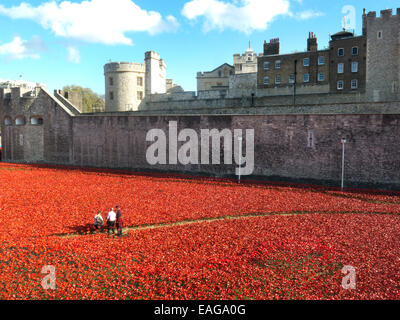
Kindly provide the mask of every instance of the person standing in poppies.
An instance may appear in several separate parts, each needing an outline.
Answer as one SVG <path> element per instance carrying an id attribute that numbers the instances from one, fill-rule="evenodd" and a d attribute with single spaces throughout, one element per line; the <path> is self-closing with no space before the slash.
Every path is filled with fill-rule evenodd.
<path id="1" fill-rule="evenodd" d="M 122 218 L 122 212 L 119 205 L 117 205 L 116 208 L 117 211 L 116 216 L 116 223 L 118 234 L 118 236 L 122 236 L 123 221 Z"/>
<path id="2" fill-rule="evenodd" d="M 103 222 L 103 218 L 100 211 L 97 211 L 99 212 L 95 215 L 94 220 L 94 225 L 96 230 L 98 230 L 102 227 L 104 220 Z"/>
<path id="3" fill-rule="evenodd" d="M 112 207 L 111 209 L 107 216 L 108 234 L 110 234 L 110 229 L 112 229 L 112 233 L 115 234 L 115 230 L 116 214 L 113 209 Z"/>

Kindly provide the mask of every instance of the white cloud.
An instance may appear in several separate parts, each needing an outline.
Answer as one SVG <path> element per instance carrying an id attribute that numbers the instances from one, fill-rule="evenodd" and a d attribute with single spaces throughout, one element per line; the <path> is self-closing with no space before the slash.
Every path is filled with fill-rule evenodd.
<path id="1" fill-rule="evenodd" d="M 15 59 L 22 59 L 26 58 L 39 59 L 40 55 L 39 53 L 46 50 L 46 48 L 41 38 L 37 36 L 32 37 L 29 41 L 21 39 L 22 38 L 16 35 L 11 42 L 4 44 L 0 45 L 0 55 L 3 55 L 12 60 Z"/>
<path id="2" fill-rule="evenodd" d="M 234 0 L 231 2 L 216 0 L 191 0 L 185 4 L 182 13 L 187 19 L 194 20 L 199 17 L 204 17 L 204 23 L 203 27 L 206 32 L 215 29 L 223 30 L 227 28 L 248 33 L 258 30 L 266 30 L 270 22 L 276 17 L 280 15 L 290 15 L 289 9 L 290 5 L 289 0 Z"/>
<path id="3" fill-rule="evenodd" d="M 294 16 L 299 20 L 307 20 L 312 18 L 324 16 L 325 14 L 321 12 L 317 11 L 310 10 L 306 10 L 306 11 L 301 12 Z"/>
<path id="4" fill-rule="evenodd" d="M 160 13 L 153 11 L 147 11 L 142 9 L 131 0 L 90 0 L 79 3 L 72 3 L 68 1 L 59 2 L 53 1 L 47 2 L 35 7 L 26 3 L 21 3 L 20 5 L 8 8 L 0 5 L 0 14 L 8 16 L 14 19 L 29 19 L 39 23 L 44 29 L 49 29 L 58 36 L 93 43 L 101 43 L 109 45 L 119 44 L 132 45 L 132 40 L 125 34 L 129 32 L 147 32 L 150 34 L 176 30 L 179 25 L 176 19 L 172 16 L 162 17 Z"/>
<path id="5" fill-rule="evenodd" d="M 79 63 L 80 61 L 80 53 L 78 49 L 74 47 L 68 47 L 67 50 L 68 53 L 67 60 L 73 63 Z"/>

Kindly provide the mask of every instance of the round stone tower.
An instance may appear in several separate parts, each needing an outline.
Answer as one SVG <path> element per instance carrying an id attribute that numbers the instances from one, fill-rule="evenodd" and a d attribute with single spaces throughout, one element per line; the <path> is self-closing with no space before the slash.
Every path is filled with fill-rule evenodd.
<path id="1" fill-rule="evenodd" d="M 111 62 L 104 66 L 105 84 L 105 96 L 106 112 L 117 112 L 134 111 L 138 110 L 139 106 L 143 99 L 145 94 L 145 64 L 123 62 L 119 63 Z"/>

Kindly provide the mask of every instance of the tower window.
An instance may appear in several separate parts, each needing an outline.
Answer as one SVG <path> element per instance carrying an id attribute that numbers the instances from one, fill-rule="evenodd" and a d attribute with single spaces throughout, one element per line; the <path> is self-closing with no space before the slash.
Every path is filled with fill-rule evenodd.
<path id="1" fill-rule="evenodd" d="M 9 117 L 5 117 L 4 120 L 4 125 L 7 126 L 11 126 L 12 124 L 11 118 Z"/>
<path id="2" fill-rule="evenodd" d="M 142 77 L 138 77 L 137 80 L 137 85 L 139 86 L 143 86 L 143 78 Z"/>
<path id="3" fill-rule="evenodd" d="M 114 85 L 113 79 L 111 76 L 109 79 L 109 85 L 112 86 Z"/>
<path id="4" fill-rule="evenodd" d="M 25 125 L 25 118 L 21 116 L 18 117 L 17 116 L 15 122 L 17 126 L 21 126 Z"/>
<path id="5" fill-rule="evenodd" d="M 358 62 L 352 62 L 352 71 L 353 73 L 357 73 L 358 71 Z"/>
<path id="6" fill-rule="evenodd" d="M 383 39 L 383 32 L 382 31 L 378 31 L 377 36 L 378 39 Z"/>
<path id="7" fill-rule="evenodd" d="M 344 48 L 339 48 L 338 51 L 338 55 L 339 57 L 343 57 L 344 55 Z"/>
<path id="8" fill-rule="evenodd" d="M 43 118 L 39 117 L 32 117 L 31 120 L 31 125 L 43 125 Z"/>
<path id="9" fill-rule="evenodd" d="M 143 100 L 143 92 L 142 91 L 138 91 L 137 94 L 137 99 L 139 100 Z"/>
<path id="10" fill-rule="evenodd" d="M 110 100 L 114 100 L 114 96 L 113 92 L 110 92 L 109 95 Z"/>

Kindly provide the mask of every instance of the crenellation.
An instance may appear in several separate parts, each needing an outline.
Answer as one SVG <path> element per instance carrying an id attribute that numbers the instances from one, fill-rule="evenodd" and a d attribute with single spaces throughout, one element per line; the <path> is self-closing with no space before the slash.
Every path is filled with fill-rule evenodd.
<path id="1" fill-rule="evenodd" d="M 391 9 L 384 9 L 386 10 L 381 10 L 380 13 L 380 17 L 383 18 L 388 18 L 392 17 L 393 13 L 393 10 Z"/>

